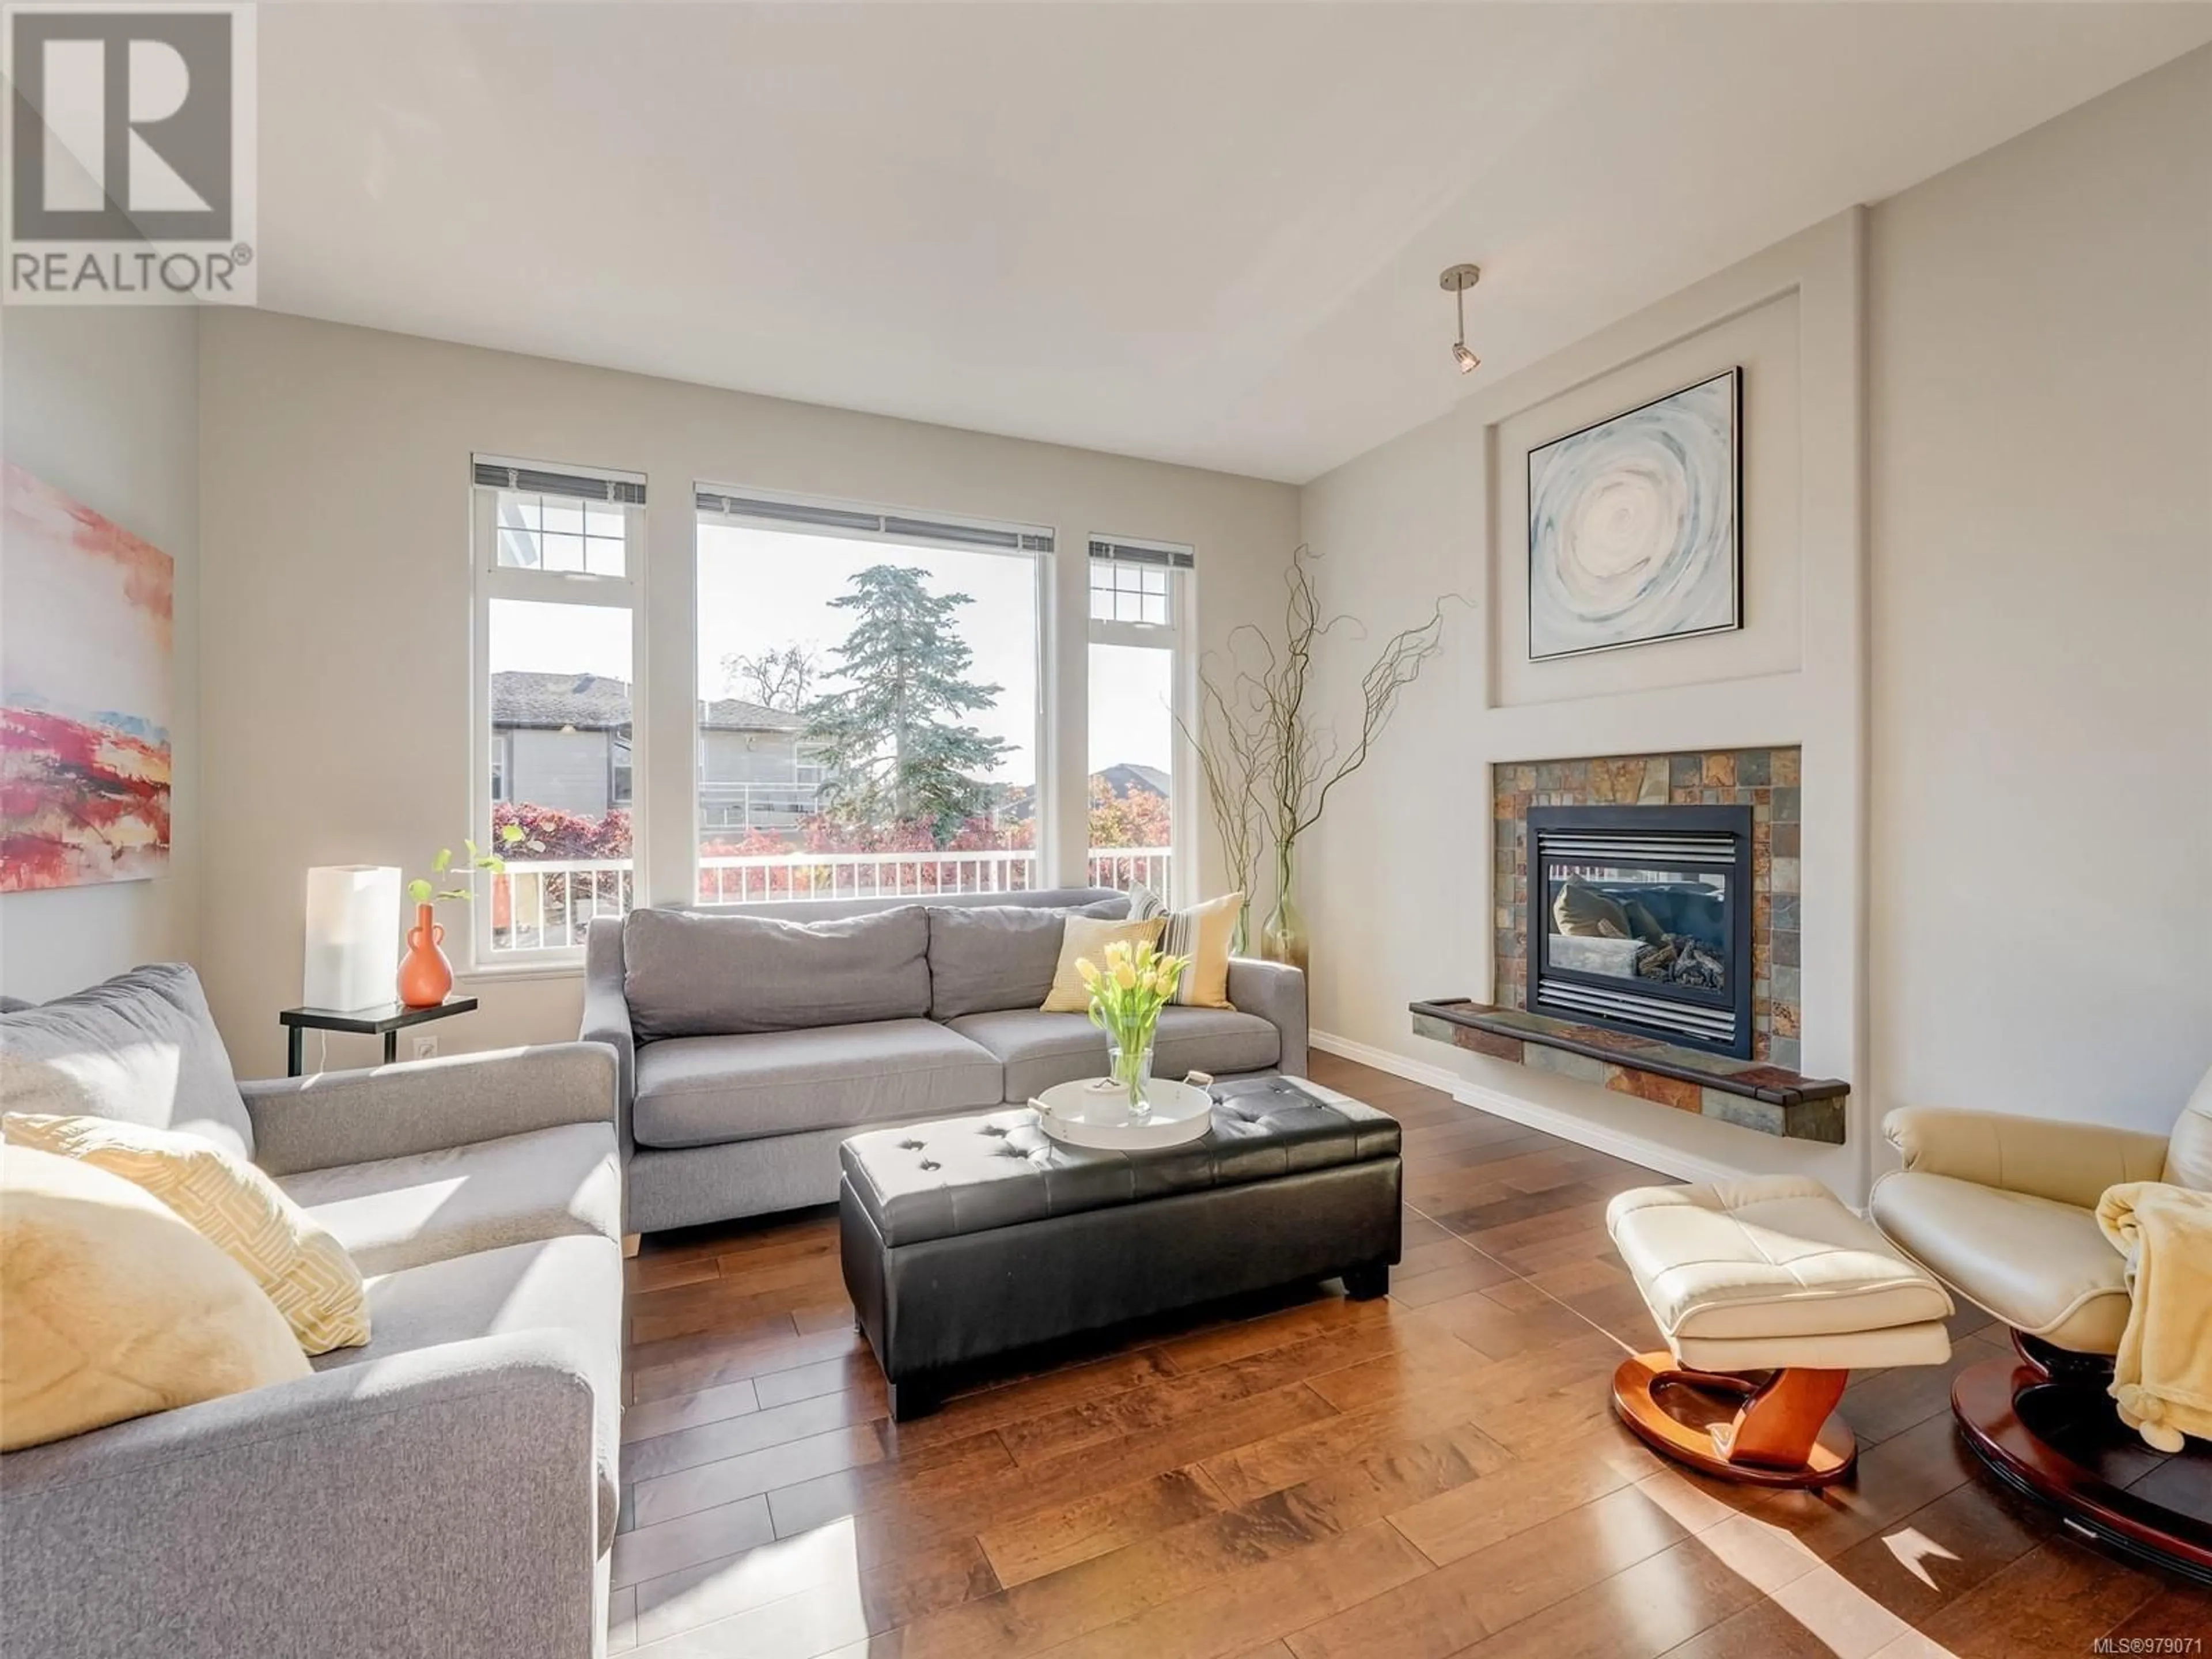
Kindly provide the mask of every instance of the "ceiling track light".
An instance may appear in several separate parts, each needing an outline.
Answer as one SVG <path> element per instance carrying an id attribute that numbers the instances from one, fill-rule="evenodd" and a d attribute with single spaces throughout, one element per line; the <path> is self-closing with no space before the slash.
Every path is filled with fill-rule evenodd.
<path id="1" fill-rule="evenodd" d="M 1439 276 L 1440 288 L 1455 294 L 1458 323 L 1458 336 L 1452 348 L 1452 356 L 1461 374 L 1471 373 L 1480 366 L 1480 359 L 1465 343 L 1464 293 L 1480 281 L 1480 269 L 1477 264 L 1463 263 L 1447 267 Z"/>

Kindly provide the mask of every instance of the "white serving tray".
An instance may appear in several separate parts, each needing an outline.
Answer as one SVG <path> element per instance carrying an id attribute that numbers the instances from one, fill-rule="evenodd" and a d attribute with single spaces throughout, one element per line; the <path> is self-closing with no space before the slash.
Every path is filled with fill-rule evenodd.
<path id="1" fill-rule="evenodd" d="M 1151 1111 L 1139 1118 L 1130 1114 L 1125 1086 L 1105 1079 L 1086 1079 L 1051 1087 L 1030 1101 L 1048 1136 L 1066 1144 L 1098 1149 L 1127 1151 L 1171 1146 L 1198 1139 L 1210 1129 L 1212 1102 L 1205 1090 L 1188 1084 L 1154 1079 L 1148 1087 Z"/>

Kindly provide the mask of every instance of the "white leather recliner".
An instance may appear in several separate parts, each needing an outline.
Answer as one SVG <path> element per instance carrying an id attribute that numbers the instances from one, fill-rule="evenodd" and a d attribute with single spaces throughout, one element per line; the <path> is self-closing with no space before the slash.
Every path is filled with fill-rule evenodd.
<path id="1" fill-rule="evenodd" d="M 1875 1182 L 1869 1213 L 1885 1237 L 1960 1295 L 2011 1327 L 2021 1362 L 1996 1359 L 1961 1373 L 1954 1386 L 1954 1410 L 1972 1447 L 2000 1476 L 2054 1503 L 2077 1530 L 2212 1582 L 2212 1451 L 2194 1443 L 2146 1477 L 2142 1442 L 2123 1428 L 2104 1389 L 2130 1311 L 2124 1257 L 2101 1232 L 2094 1212 L 2106 1188 L 2126 1182 L 2156 1181 L 2212 1192 L 2212 1071 L 2208 1071 L 2167 1135 L 2076 1122 L 1953 1109 L 1909 1108 L 1887 1114 L 1883 1133 L 1903 1155 L 1904 1166 Z"/>

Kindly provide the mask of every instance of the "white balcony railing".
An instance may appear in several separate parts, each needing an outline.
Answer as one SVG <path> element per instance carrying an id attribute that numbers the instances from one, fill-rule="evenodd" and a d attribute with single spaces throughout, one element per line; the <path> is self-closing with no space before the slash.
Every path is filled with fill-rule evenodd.
<path id="1" fill-rule="evenodd" d="M 1088 855 L 1087 882 L 1090 886 L 1126 890 L 1141 883 L 1164 901 L 1170 893 L 1171 855 L 1168 848 L 1093 848 Z"/>
<path id="2" fill-rule="evenodd" d="M 700 859 L 697 900 L 703 903 L 766 903 L 878 897 L 895 898 L 1021 891 L 1037 886 L 1036 854 L 1024 849 L 1000 851 L 846 854 L 797 853 L 750 856 L 709 856 Z M 509 860 L 504 876 L 492 878 L 493 957 L 575 950 L 590 920 L 623 915 L 635 902 L 629 860 Z M 1139 882 L 1164 895 L 1172 872 L 1169 848 L 1092 848 L 1088 858 L 1088 881 L 1093 886 L 1125 888 Z"/>
<path id="3" fill-rule="evenodd" d="M 749 903 L 1016 891 L 1035 886 L 1036 855 L 1028 850 L 947 853 L 821 854 L 805 852 L 773 855 L 702 857 L 699 861 L 699 902 L 705 903 Z"/>
<path id="4" fill-rule="evenodd" d="M 504 874 L 491 878 L 492 953 L 509 957 L 526 952 L 574 951 L 582 945 L 585 928 L 592 919 L 625 915 L 635 901 L 629 860 L 509 860 Z"/>

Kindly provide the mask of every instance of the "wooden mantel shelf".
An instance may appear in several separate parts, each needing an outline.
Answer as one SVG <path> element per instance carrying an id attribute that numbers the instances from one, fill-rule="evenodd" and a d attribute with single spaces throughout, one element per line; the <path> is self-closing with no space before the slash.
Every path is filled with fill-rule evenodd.
<path id="1" fill-rule="evenodd" d="M 1462 998 L 1411 1003 L 1414 1032 L 1478 1054 L 1579 1079 L 1653 1103 L 1770 1134 L 1829 1144 L 1844 1143 L 1848 1084 L 1840 1080 L 1812 1079 L 1764 1062 L 1735 1059 L 1516 1009 L 1498 1008 Z"/>

